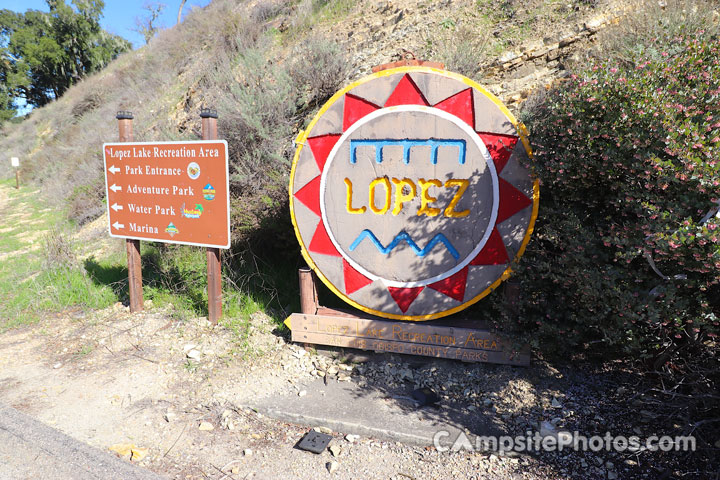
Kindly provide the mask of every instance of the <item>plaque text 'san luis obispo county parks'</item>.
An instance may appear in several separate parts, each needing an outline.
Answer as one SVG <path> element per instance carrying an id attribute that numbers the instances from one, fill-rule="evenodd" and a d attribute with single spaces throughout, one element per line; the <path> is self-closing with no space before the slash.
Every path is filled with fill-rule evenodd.
<path id="1" fill-rule="evenodd" d="M 108 143 L 103 146 L 109 221 L 109 231 L 112 236 L 209 247 L 228 248 L 230 243 L 229 226 L 228 164 L 227 145 L 224 140 L 206 141 L 142 143 Z"/>
<path id="2" fill-rule="evenodd" d="M 450 315 L 481 299 L 509 276 L 511 264 L 524 252 L 537 214 L 538 186 L 524 166 L 530 152 L 524 129 L 497 99 L 474 82 L 458 74 L 425 67 L 402 67 L 378 72 L 341 90 L 327 103 L 299 137 L 291 175 L 290 191 L 291 215 L 305 259 L 329 288 L 350 304 L 366 312 L 393 319 L 424 320 Z"/>

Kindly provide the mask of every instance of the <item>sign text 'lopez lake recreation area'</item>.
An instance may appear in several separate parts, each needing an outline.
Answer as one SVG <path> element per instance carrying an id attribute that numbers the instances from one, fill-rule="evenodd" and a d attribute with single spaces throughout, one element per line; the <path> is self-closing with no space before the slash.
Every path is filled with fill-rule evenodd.
<path id="1" fill-rule="evenodd" d="M 227 143 L 223 140 L 201 141 L 143 143 L 105 143 L 103 149 L 110 235 L 116 237 L 142 239 L 162 242 L 222 248 L 228 248 L 230 243 L 229 224 L 229 196 Z"/>

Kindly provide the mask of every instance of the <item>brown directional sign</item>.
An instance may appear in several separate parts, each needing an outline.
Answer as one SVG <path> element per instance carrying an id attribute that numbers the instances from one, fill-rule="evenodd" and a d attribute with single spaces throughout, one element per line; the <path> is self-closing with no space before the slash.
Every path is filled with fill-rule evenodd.
<path id="1" fill-rule="evenodd" d="M 408 354 L 460 360 L 468 362 L 483 362 L 527 366 L 530 362 L 530 353 L 524 346 L 519 352 L 513 351 L 508 343 L 487 330 L 421 324 L 355 317 L 345 318 L 332 315 L 317 315 L 293 314 L 284 322 L 291 328 L 293 341 L 297 342 L 347 347 L 382 352 Z"/>
<path id="2" fill-rule="evenodd" d="M 230 241 L 229 222 L 229 194 L 227 142 L 219 140 L 205 141 L 138 143 L 105 143 L 103 149 L 110 236 L 143 239 L 162 242 L 224 248 L 229 248 Z"/>

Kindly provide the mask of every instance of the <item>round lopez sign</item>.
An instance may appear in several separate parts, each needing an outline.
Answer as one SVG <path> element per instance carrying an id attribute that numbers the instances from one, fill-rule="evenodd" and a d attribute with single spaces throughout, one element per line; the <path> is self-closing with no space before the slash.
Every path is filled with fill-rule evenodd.
<path id="1" fill-rule="evenodd" d="M 497 99 L 473 81 L 458 74 L 425 67 L 402 67 L 379 72 L 350 85 L 332 97 L 298 138 L 290 183 L 291 216 L 305 259 L 329 288 L 351 305 L 372 314 L 395 319 L 426 320 L 455 313 L 484 297 L 510 274 L 510 264 L 520 257 L 529 238 L 538 210 L 538 186 L 522 165 L 530 152 L 523 127 Z"/>

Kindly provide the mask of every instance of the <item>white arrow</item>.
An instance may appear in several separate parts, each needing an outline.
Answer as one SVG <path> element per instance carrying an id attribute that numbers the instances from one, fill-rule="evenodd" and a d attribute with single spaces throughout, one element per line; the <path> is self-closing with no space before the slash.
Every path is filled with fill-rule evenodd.
<path id="1" fill-rule="evenodd" d="M 116 229 L 122 229 L 124 228 L 124 224 L 121 224 L 116 221 L 116 222 L 111 225 Z"/>
<path id="2" fill-rule="evenodd" d="M 122 187 L 114 184 L 108 188 L 114 192 L 121 191 L 122 191 Z"/>
<path id="3" fill-rule="evenodd" d="M 124 207 L 121 205 L 116 204 L 118 203 L 114 203 L 111 207 L 114 211 L 123 210 Z"/>
<path id="4" fill-rule="evenodd" d="M 109 171 L 110 172 L 114 174 L 115 173 L 117 173 L 121 170 L 113 165 L 110 165 L 112 166 L 108 169 Z"/>

